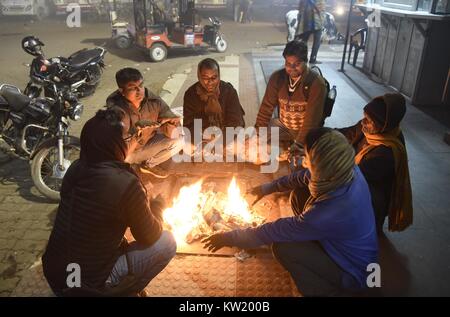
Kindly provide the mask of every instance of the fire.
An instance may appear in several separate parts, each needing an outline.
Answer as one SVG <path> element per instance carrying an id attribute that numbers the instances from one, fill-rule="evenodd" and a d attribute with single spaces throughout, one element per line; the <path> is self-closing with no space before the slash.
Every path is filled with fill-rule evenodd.
<path id="1" fill-rule="evenodd" d="M 228 188 L 228 197 L 224 211 L 227 215 L 241 217 L 245 222 L 250 223 L 252 220 L 252 216 L 247 202 L 241 195 L 240 190 L 236 182 L 235 176 L 233 178 Z"/>
<path id="2" fill-rule="evenodd" d="M 181 188 L 178 196 L 174 199 L 171 207 L 166 209 L 163 214 L 163 218 L 170 228 L 175 237 L 178 244 L 182 246 L 221 230 L 225 231 L 240 228 L 244 228 L 257 225 L 265 220 L 251 211 L 247 202 L 242 194 L 234 176 L 227 190 L 227 194 L 220 192 L 215 192 L 212 183 L 203 184 L 203 180 L 200 180 L 194 184 L 189 186 L 185 186 Z M 201 189 L 206 186 L 206 190 Z"/>

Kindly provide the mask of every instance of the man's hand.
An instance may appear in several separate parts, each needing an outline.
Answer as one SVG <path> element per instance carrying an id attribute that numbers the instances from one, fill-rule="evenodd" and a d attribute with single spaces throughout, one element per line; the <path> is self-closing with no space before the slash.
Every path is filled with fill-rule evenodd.
<path id="1" fill-rule="evenodd" d="M 248 194 L 256 196 L 256 198 L 254 202 L 252 203 L 251 207 L 252 207 L 260 200 L 265 196 L 262 191 L 262 186 L 258 186 L 253 188 L 252 188 L 247 191 L 246 194 Z"/>
<path id="2" fill-rule="evenodd" d="M 175 139 L 179 137 L 179 133 L 175 133 L 175 129 L 180 125 L 180 118 L 163 118 L 158 121 L 161 125 L 161 132 L 167 137 L 173 139 Z"/>
<path id="3" fill-rule="evenodd" d="M 232 245 L 229 240 L 230 239 L 227 239 L 224 233 L 216 233 L 206 238 L 201 241 L 204 245 L 203 248 L 208 250 L 209 251 L 214 253 L 215 252 L 226 246 L 227 246 L 231 247 Z"/>
<path id="4" fill-rule="evenodd" d="M 148 128 L 156 128 L 160 126 L 161 124 L 159 122 L 155 122 L 150 120 L 147 120 L 143 119 L 145 120 L 140 120 L 135 123 L 136 128 L 141 128 L 139 129 Z"/>

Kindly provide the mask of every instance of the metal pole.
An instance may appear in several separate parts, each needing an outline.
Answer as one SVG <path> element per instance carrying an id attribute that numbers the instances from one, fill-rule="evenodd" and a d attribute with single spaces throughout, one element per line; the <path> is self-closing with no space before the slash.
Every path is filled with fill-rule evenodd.
<path id="1" fill-rule="evenodd" d="M 350 0 L 350 6 L 348 14 L 347 25 L 345 40 L 344 49 L 341 63 L 341 67 L 339 71 L 344 72 L 344 67 L 346 54 L 347 46 L 349 40 L 350 26 L 351 16 L 353 4 L 354 0 Z"/>

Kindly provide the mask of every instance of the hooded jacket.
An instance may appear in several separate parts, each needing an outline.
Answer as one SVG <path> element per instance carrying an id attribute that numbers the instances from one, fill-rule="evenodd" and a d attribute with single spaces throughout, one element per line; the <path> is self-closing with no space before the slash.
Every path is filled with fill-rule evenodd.
<path id="1" fill-rule="evenodd" d="M 72 164 L 64 177 L 61 190 L 61 198 L 52 232 L 42 260 L 44 274 L 53 291 L 58 295 L 67 287 L 66 280 L 70 272 L 66 271 L 70 263 L 77 263 L 80 268 L 82 286 L 99 289 L 103 287 L 117 260 L 124 253 L 127 245 L 124 234 L 128 226 L 136 241 L 143 245 L 150 246 L 159 239 L 162 231 L 161 206 L 156 203 L 149 204 L 146 191 L 138 177 L 124 160 L 126 153 L 126 149 L 121 130 L 110 126 L 97 116 L 85 123 L 81 135 L 81 158 Z"/>

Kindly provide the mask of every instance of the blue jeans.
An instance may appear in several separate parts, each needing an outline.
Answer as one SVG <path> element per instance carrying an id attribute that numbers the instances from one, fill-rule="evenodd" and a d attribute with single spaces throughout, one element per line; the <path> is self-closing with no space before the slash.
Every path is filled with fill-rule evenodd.
<path id="1" fill-rule="evenodd" d="M 176 253 L 176 242 L 172 234 L 167 231 L 163 231 L 159 239 L 150 247 L 145 247 L 137 242 L 132 242 L 127 249 L 126 254 L 120 256 L 112 270 L 112 271 L 106 282 L 107 285 L 114 286 L 118 284 L 130 271 L 127 262 L 127 256 L 131 267 L 131 271 L 139 281 L 136 286 L 136 292 L 143 290 L 153 278 L 157 276 L 168 264 L 175 255 Z"/>

